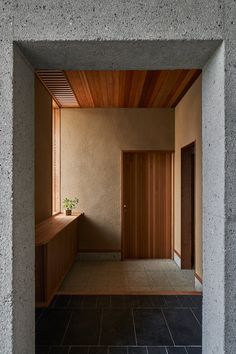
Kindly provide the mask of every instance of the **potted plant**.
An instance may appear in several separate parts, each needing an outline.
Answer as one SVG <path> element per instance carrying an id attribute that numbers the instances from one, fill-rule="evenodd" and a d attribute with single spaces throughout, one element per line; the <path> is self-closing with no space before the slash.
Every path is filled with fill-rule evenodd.
<path id="1" fill-rule="evenodd" d="M 76 208 L 77 204 L 79 203 L 79 199 L 77 198 L 72 199 L 66 198 L 63 201 L 63 206 L 65 210 L 65 213 L 68 217 L 68 215 L 72 215 L 72 210 Z"/>

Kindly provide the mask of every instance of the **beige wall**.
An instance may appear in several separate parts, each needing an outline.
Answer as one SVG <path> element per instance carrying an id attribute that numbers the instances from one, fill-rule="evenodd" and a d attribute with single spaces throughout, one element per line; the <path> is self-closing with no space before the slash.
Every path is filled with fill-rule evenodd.
<path id="1" fill-rule="evenodd" d="M 175 249 L 181 254 L 181 194 L 181 148 L 189 144 L 194 141 L 196 142 L 196 167 L 195 176 L 196 180 L 195 189 L 195 261 L 195 272 L 202 278 L 202 231 L 201 227 L 202 223 L 201 217 L 202 211 L 202 153 L 201 148 L 202 144 L 201 129 L 201 76 L 194 84 L 177 106 L 175 110 L 175 209 L 175 219 L 174 223 L 175 231 Z"/>
<path id="2" fill-rule="evenodd" d="M 40 81 L 36 77 L 35 82 L 35 222 L 38 223 L 51 216 L 52 208 L 52 121 L 51 116 L 52 112 L 51 105 L 51 97 Z"/>
<path id="3" fill-rule="evenodd" d="M 85 211 L 85 216 L 80 234 L 80 249 L 107 250 L 121 250 L 121 150 L 130 149 L 141 149 L 174 150 L 174 110 L 168 109 L 62 109 L 61 114 L 61 171 L 62 201 L 65 196 L 70 197 L 79 196 L 79 209 Z"/>

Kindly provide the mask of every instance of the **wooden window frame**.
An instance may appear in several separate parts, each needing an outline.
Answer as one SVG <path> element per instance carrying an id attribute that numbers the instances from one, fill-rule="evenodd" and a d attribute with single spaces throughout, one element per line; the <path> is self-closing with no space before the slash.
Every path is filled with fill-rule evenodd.
<path id="1" fill-rule="evenodd" d="M 52 215 L 60 214 L 61 210 L 61 124 L 60 109 L 56 102 L 52 99 Z"/>

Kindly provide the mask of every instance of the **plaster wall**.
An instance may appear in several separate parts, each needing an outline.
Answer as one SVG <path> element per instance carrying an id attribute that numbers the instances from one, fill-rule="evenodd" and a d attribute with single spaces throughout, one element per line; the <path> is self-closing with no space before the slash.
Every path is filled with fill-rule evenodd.
<path id="1" fill-rule="evenodd" d="M 236 182 L 235 178 L 236 162 L 235 148 L 236 144 L 235 122 L 236 110 L 235 94 L 236 90 L 236 4 L 234 0 L 200 0 L 192 1 L 180 0 L 152 2 L 134 0 L 126 2 L 118 1 L 78 0 L 54 1 L 40 2 L 36 0 L 1 0 L 0 5 L 0 95 L 1 99 L 0 112 L 0 170 L 0 187 L 1 191 L 0 206 L 0 262 L 1 266 L 0 279 L 0 333 L 1 337 L 0 348 L 2 353 L 34 353 L 33 296 L 33 281 L 32 277 L 34 245 L 32 241 L 33 229 L 32 225 L 34 202 L 31 198 L 34 193 L 28 193 L 23 218 L 19 206 L 19 195 L 13 193 L 18 187 L 21 194 L 32 163 L 30 150 L 33 149 L 33 142 L 23 147 L 23 163 L 17 177 L 15 176 L 21 141 L 25 143 L 23 137 L 31 136 L 32 128 L 30 122 L 35 113 L 31 109 L 33 86 L 30 74 L 24 70 L 25 66 L 18 61 L 18 69 L 25 75 L 19 81 L 29 80 L 31 88 L 24 84 L 17 94 L 21 98 L 27 98 L 27 105 L 18 107 L 13 99 L 17 85 L 15 79 L 13 52 L 14 46 L 19 46 L 34 68 L 96 69 L 128 69 L 141 68 L 146 69 L 171 68 L 203 68 L 203 138 L 203 265 L 204 279 L 203 328 L 203 354 L 230 354 L 236 351 L 236 304 L 235 300 L 236 288 L 236 264 L 235 260 L 236 246 Z M 23 109 L 25 110 L 25 118 L 28 124 L 16 134 L 13 127 Z M 32 189 L 33 175 L 27 188 Z M 16 240 L 16 229 L 19 242 Z"/>
<path id="2" fill-rule="evenodd" d="M 121 150 L 174 150 L 174 109 L 114 109 L 61 109 L 61 180 L 62 200 L 66 197 L 79 197 L 79 209 L 85 211 L 85 217 L 80 226 L 79 246 L 80 250 L 105 251 L 120 251 L 121 247 Z"/>
<path id="3" fill-rule="evenodd" d="M 174 249 L 181 255 L 181 148 L 195 141 L 195 271 L 202 279 L 202 135 L 201 131 L 202 127 L 202 116 L 201 77 L 199 77 L 180 102 L 175 109 L 175 185 L 174 189 L 175 191 L 174 204 L 175 202 L 174 211 L 175 215 L 174 220 L 174 226 L 175 230 L 174 235 Z"/>

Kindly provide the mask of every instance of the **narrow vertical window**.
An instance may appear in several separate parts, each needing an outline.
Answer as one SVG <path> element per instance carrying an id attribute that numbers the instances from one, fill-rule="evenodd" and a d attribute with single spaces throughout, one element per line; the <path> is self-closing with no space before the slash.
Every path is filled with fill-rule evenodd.
<path id="1" fill-rule="evenodd" d="M 60 205 L 61 201 L 60 194 L 60 174 L 61 170 L 60 163 L 60 109 L 54 100 L 52 102 L 52 214 L 54 215 L 60 212 L 61 211 L 61 207 Z"/>

